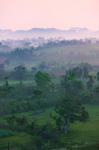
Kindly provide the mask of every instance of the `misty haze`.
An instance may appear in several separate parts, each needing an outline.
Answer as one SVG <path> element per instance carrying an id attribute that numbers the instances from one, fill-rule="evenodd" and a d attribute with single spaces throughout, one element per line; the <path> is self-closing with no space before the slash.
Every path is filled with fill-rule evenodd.
<path id="1" fill-rule="evenodd" d="M 99 4 L 98 0 L 74 0 L 76 1 L 68 0 L 20 0 L 0 0 L 0 150 L 99 150 Z"/>

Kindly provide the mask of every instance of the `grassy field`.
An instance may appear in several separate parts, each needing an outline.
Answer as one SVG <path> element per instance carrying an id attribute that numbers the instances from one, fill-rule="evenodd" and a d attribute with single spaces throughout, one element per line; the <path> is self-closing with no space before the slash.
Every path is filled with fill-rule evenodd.
<path id="1" fill-rule="evenodd" d="M 77 122 L 76 123 L 72 125 L 71 130 L 71 131 L 67 136 L 62 138 L 63 143 L 66 144 L 66 143 L 74 145 L 91 145 L 95 144 L 95 143 L 99 145 L 99 106 L 86 106 L 87 109 L 90 115 L 90 117 L 89 121 L 85 123 L 81 123 Z"/>
<path id="2" fill-rule="evenodd" d="M 28 86 L 29 85 L 35 85 L 35 81 L 33 80 L 23 80 L 22 82 L 23 84 Z M 13 85 L 19 85 L 20 83 L 20 81 L 16 80 L 9 80 L 9 85 L 15 86 Z M 0 86 L 4 85 L 5 83 L 4 79 L 3 81 L 0 81 Z"/>
<path id="3" fill-rule="evenodd" d="M 77 122 L 71 125 L 71 132 L 66 135 L 68 136 L 62 136 L 61 139 L 61 143 L 63 143 L 64 147 L 68 145 L 73 146 L 75 150 L 76 149 L 78 148 L 75 148 L 79 145 L 87 147 L 89 144 L 89 146 L 91 145 L 95 148 L 91 150 L 96 150 L 96 145 L 99 146 L 99 106 L 93 105 L 90 105 L 86 106 L 86 108 L 88 111 L 90 115 L 90 119 L 85 123 L 81 123 Z M 30 135 L 29 135 L 25 133 L 15 133 L 13 134 L 8 136 L 0 137 L 0 149 L 4 149 L 2 148 L 7 145 L 8 142 L 17 145 L 15 144 L 25 143 L 30 139 Z M 30 122 L 31 121 L 34 119 L 36 120 L 39 125 L 44 124 L 44 123 L 49 121 L 49 116 L 51 111 L 52 111 L 51 109 L 36 113 L 35 114 L 32 112 L 17 114 L 15 115 L 18 116 L 26 116 Z M 5 121 L 5 117 L 1 117 L 0 119 L 0 123 L 4 121 Z M 83 150 L 89 150 L 87 149 L 83 147 Z M 82 150 L 81 147 L 80 149 Z M 89 149 L 91 149 L 90 147 Z"/>

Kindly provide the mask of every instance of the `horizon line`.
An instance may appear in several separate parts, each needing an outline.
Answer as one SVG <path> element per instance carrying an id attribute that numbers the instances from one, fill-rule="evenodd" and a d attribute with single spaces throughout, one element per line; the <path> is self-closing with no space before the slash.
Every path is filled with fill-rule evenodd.
<path id="1" fill-rule="evenodd" d="M 16 31 L 20 31 L 25 30 L 25 31 L 33 29 L 50 29 L 63 30 L 64 31 L 65 30 L 66 31 L 67 30 L 79 28 L 77 29 L 83 29 L 95 31 L 99 30 L 98 28 L 96 29 L 86 27 L 82 27 L 78 26 L 77 28 L 77 26 L 73 26 L 73 27 L 64 28 L 50 27 L 37 27 L 23 28 L 19 28 L 13 29 L 5 27 L 0 27 L 0 30 L 10 30 L 14 32 Z"/>

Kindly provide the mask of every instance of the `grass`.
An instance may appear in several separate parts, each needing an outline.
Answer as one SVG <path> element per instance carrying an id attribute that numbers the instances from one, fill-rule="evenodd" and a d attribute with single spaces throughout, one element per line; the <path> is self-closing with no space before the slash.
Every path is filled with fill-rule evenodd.
<path id="1" fill-rule="evenodd" d="M 90 115 L 90 117 L 89 121 L 88 121 L 85 123 L 78 122 L 74 123 L 71 127 L 71 132 L 66 136 L 62 137 L 62 141 L 64 144 L 64 145 L 68 144 L 73 145 L 90 145 L 98 143 L 99 146 L 99 106 L 86 106 L 87 109 Z"/>
<path id="2" fill-rule="evenodd" d="M 47 110 L 34 111 L 36 112 L 31 111 L 27 112 L 19 113 L 14 114 L 14 116 L 19 117 L 25 116 L 27 118 L 28 122 L 32 122 L 34 120 L 38 123 L 36 124 L 42 125 L 46 123 L 47 121 L 48 123 L 50 112 L 51 114 L 52 109 L 45 109 Z M 6 120 L 8 116 L 9 117 L 11 115 L 7 115 L 3 117 L 0 117 L 0 123 L 2 124 L 6 124 Z"/>
<path id="3" fill-rule="evenodd" d="M 24 80 L 22 81 L 24 85 L 35 85 L 35 81 L 33 80 Z M 20 81 L 16 80 L 9 80 L 9 85 L 13 85 L 11 86 L 15 85 L 13 86 L 18 85 L 20 84 Z M 3 81 L 0 81 L 0 86 L 4 85 L 5 83 L 4 79 Z"/>
<path id="4" fill-rule="evenodd" d="M 7 148 L 8 143 L 10 143 L 11 147 L 13 147 L 17 146 L 21 144 L 25 144 L 26 143 L 30 140 L 31 136 L 25 133 L 19 133 L 13 136 L 11 136 L 4 138 L 0 138 L 0 150 L 2 150 L 6 148 Z"/>
<path id="5" fill-rule="evenodd" d="M 7 130 L 0 130 L 0 138 L 5 137 L 13 136 L 15 133 L 11 131 Z"/>
<path id="6" fill-rule="evenodd" d="M 68 145 L 72 145 L 74 146 L 81 145 L 85 146 L 97 144 L 99 145 L 99 105 L 87 105 L 86 108 L 88 111 L 90 115 L 90 118 L 86 123 L 76 122 L 75 123 L 71 125 L 71 129 L 70 133 L 67 134 L 69 135 L 63 136 L 63 134 L 61 138 L 61 142 L 64 146 L 64 147 Z M 49 116 L 52 109 L 50 109 L 40 112 L 34 114 L 33 112 L 22 113 L 20 114 L 16 114 L 16 116 L 26 116 L 30 122 L 34 119 L 36 120 L 39 125 L 41 125 L 49 121 Z M 18 144 L 27 142 L 30 138 L 30 135 L 29 135 L 25 133 L 18 133 L 16 134 L 8 137 L 0 138 L 0 144 L 5 145 L 7 144 L 7 142 Z M 1 118 L 0 121 L 0 122 L 4 120 L 3 119 L 5 120 L 5 118 Z"/>

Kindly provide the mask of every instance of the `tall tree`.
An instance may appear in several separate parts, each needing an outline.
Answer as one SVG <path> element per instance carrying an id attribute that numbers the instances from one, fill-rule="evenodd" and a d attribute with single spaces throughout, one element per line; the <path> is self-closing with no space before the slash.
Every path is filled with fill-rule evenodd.
<path id="1" fill-rule="evenodd" d="M 49 74 L 45 72 L 38 71 L 35 76 L 35 80 L 38 87 L 42 88 L 46 88 L 50 85 L 51 81 L 51 78 Z"/>
<path id="2" fill-rule="evenodd" d="M 59 103 L 56 107 L 55 112 L 56 115 L 54 116 L 56 123 L 57 126 L 59 130 L 65 133 L 67 133 L 69 131 L 70 127 L 70 123 L 71 123 L 77 120 L 81 121 L 85 121 L 87 120 L 89 116 L 87 112 L 83 106 L 82 105 L 81 98 L 79 93 L 82 91 L 83 87 L 82 83 L 81 81 L 76 79 L 76 77 L 72 74 L 71 73 L 67 75 L 66 74 L 62 83 L 64 92 L 63 91 L 63 96 Z"/>
<path id="3" fill-rule="evenodd" d="M 26 77 L 26 67 L 21 65 L 20 65 L 14 68 L 14 75 L 13 75 L 15 79 L 20 81 L 20 84 L 22 84 L 22 79 L 23 81 Z"/>
<path id="4" fill-rule="evenodd" d="M 57 128 L 58 126 L 59 131 L 60 131 L 66 134 L 70 129 L 70 123 L 72 123 L 77 120 L 80 121 L 86 121 L 89 117 L 88 113 L 82 105 L 78 98 L 75 96 L 69 95 L 69 94 L 65 97 L 64 98 L 64 99 L 60 101 L 60 102 L 56 108 L 55 111 L 55 116 L 54 116 L 56 123 Z"/>

